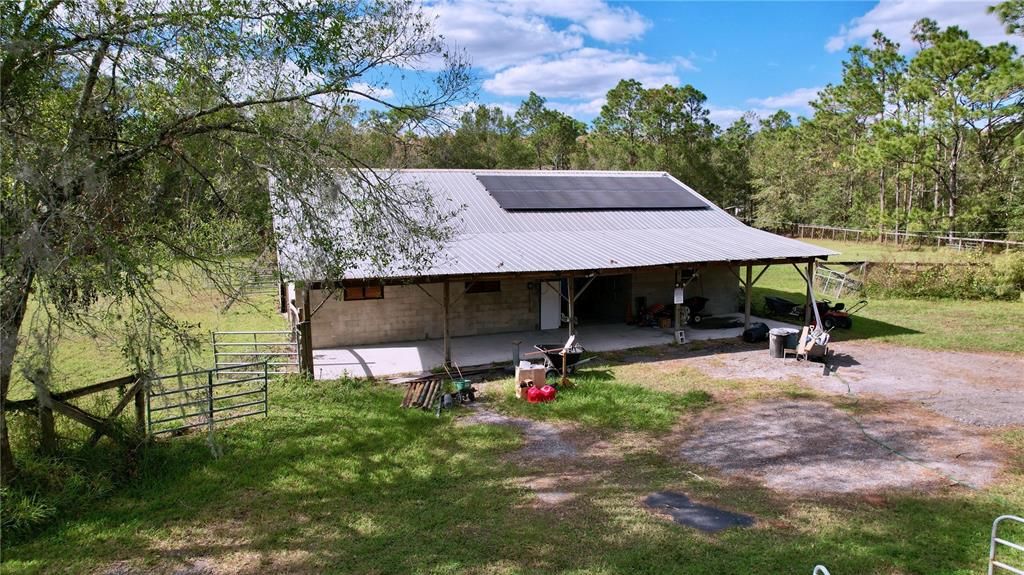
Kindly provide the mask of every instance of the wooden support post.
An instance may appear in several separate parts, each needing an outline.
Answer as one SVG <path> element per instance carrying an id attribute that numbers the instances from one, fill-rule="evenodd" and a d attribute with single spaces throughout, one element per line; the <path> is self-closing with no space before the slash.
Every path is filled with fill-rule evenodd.
<path id="1" fill-rule="evenodd" d="M 674 302 L 674 328 L 677 332 L 684 329 L 683 326 L 683 321 L 682 314 L 683 304 Z M 673 288 L 673 295 L 676 288 L 680 288 L 682 285 L 682 272 L 678 268 L 675 273 L 675 282 Z M 681 343 L 677 337 L 676 343 Z"/>
<path id="2" fill-rule="evenodd" d="M 450 282 L 445 281 L 443 285 L 442 318 L 443 346 L 443 359 L 445 368 L 452 366 L 451 355 L 450 328 L 449 319 L 450 295 Z"/>
<path id="3" fill-rule="evenodd" d="M 34 381 L 36 389 L 36 393 L 38 404 L 38 415 L 41 431 L 40 441 L 43 452 L 49 454 L 56 453 L 57 447 L 53 411 L 53 400 L 46 386 Z"/>
<path id="4" fill-rule="evenodd" d="M 575 316 L 575 276 L 570 275 L 567 282 L 568 308 L 569 331 L 570 335 L 576 335 Z"/>
<path id="5" fill-rule="evenodd" d="M 148 382 L 143 378 L 143 382 L 136 393 L 134 399 L 134 406 L 137 432 L 141 435 L 146 434 L 146 395 L 148 392 Z M 140 376 L 141 379 L 146 376 Z"/>
<path id="6" fill-rule="evenodd" d="M 311 291 L 308 285 L 304 287 L 303 294 L 303 303 L 302 316 L 300 319 L 303 321 L 310 321 L 312 316 L 311 305 Z"/>
<path id="7" fill-rule="evenodd" d="M 311 330 L 311 321 L 305 320 L 296 325 L 299 332 L 299 353 L 300 373 L 306 377 L 313 378 L 314 374 L 313 367 L 313 356 Z"/>
<path id="8" fill-rule="evenodd" d="M 814 280 L 814 260 L 807 261 L 807 273 L 806 278 L 807 286 L 804 324 L 809 325 L 812 317 L 814 317 L 812 297 L 812 293 Z"/>
<path id="9" fill-rule="evenodd" d="M 752 293 L 751 293 L 753 284 L 752 277 L 752 265 L 746 265 L 745 283 L 744 320 L 744 331 L 750 328 L 751 318 L 751 307 Z"/>

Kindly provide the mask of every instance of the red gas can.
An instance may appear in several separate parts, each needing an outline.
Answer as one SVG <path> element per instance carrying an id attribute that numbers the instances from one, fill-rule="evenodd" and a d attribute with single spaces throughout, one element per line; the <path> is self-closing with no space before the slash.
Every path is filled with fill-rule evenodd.
<path id="1" fill-rule="evenodd" d="M 549 385 L 546 385 L 540 388 L 541 397 L 541 401 L 549 401 L 554 400 L 557 393 L 557 391 L 554 387 Z"/>
<path id="2" fill-rule="evenodd" d="M 535 403 L 539 402 L 544 401 L 543 397 L 543 393 L 540 388 L 531 385 L 526 391 L 526 398 L 528 402 Z"/>

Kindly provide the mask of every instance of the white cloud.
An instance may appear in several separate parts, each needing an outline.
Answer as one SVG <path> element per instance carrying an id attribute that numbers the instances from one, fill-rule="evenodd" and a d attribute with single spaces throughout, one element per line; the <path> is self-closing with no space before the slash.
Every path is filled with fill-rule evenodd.
<path id="1" fill-rule="evenodd" d="M 918 20 L 925 17 L 933 19 L 942 27 L 957 26 L 968 31 L 972 37 L 984 44 L 993 44 L 1006 41 L 1024 48 L 1024 38 L 1007 35 L 1002 25 L 995 16 L 987 13 L 987 7 L 995 2 L 989 1 L 967 2 L 953 2 L 938 0 L 883 0 L 862 16 L 855 18 L 841 28 L 839 33 L 829 38 L 825 46 L 829 52 L 835 52 L 859 43 L 868 42 L 875 30 L 879 30 L 889 38 L 899 43 L 905 52 L 915 48 L 911 35 L 911 29 Z"/>
<path id="2" fill-rule="evenodd" d="M 511 65 L 538 57 L 582 48 L 587 37 L 604 42 L 618 43 L 639 39 L 652 24 L 630 7 L 614 7 L 601 0 L 442 0 L 425 6 L 425 11 L 434 17 L 436 31 L 454 46 L 467 52 L 474 66 L 490 71 L 495 71 Z M 563 24 L 561 30 L 555 24 Z"/>
<path id="3" fill-rule="evenodd" d="M 822 89 L 821 87 L 811 87 L 807 88 L 799 88 L 780 95 L 761 98 L 750 98 L 747 102 L 763 108 L 775 110 L 782 109 L 787 109 L 808 110 L 810 101 L 815 99 L 817 95 Z"/>
<path id="4" fill-rule="evenodd" d="M 713 106 L 708 106 L 710 120 L 721 127 L 725 128 L 747 113 L 747 110 L 735 108 L 721 108 Z"/>
<path id="5" fill-rule="evenodd" d="M 728 127 L 740 118 L 748 114 L 753 114 L 756 119 L 752 122 L 754 129 L 758 128 L 758 120 L 766 118 L 778 111 L 776 109 L 756 107 L 743 109 L 732 107 L 719 107 L 712 105 L 708 106 L 710 120 L 719 126 L 724 129 Z"/>
<path id="6" fill-rule="evenodd" d="M 546 59 L 538 59 L 505 69 L 483 83 L 483 88 L 491 93 L 507 96 L 524 96 L 532 91 L 549 98 L 594 99 L 604 96 L 620 79 L 633 78 L 648 87 L 659 87 L 666 84 L 676 85 L 680 81 L 676 73 L 677 63 L 651 61 L 644 55 L 593 48 L 584 48 Z"/>
<path id="7" fill-rule="evenodd" d="M 610 6 L 603 0 L 520 0 L 494 1 L 489 2 L 498 11 L 513 14 L 533 14 L 548 18 L 568 20 L 571 29 L 585 34 L 596 40 L 613 43 L 624 42 L 640 38 L 651 26 L 651 22 L 630 7 Z"/>
<path id="8" fill-rule="evenodd" d="M 547 103 L 548 106 L 571 116 L 579 116 L 590 117 L 598 115 L 606 101 L 605 96 L 587 101 L 579 102 L 560 102 L 552 101 Z"/>
<path id="9" fill-rule="evenodd" d="M 357 82 L 350 85 L 349 88 L 372 98 L 383 100 L 388 100 L 394 97 L 395 93 L 392 89 L 385 86 L 374 86 L 364 82 Z M 350 94 L 352 100 L 368 100 L 365 96 L 358 94 Z"/>
<path id="10" fill-rule="evenodd" d="M 465 50 L 469 55 L 473 65 L 488 70 L 497 70 L 513 64 L 544 55 L 581 48 L 583 44 L 583 36 L 571 32 L 554 30 L 545 19 L 537 15 L 526 13 L 510 13 L 497 10 L 499 6 L 488 2 L 442 2 L 425 8 L 436 17 L 435 23 L 436 31 L 457 48 Z"/>

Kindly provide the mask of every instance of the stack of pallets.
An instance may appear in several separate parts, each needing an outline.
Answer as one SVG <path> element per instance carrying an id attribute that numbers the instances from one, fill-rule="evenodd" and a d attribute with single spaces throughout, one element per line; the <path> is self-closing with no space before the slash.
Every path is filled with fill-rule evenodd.
<path id="1" fill-rule="evenodd" d="M 402 408 L 410 408 L 415 407 L 428 410 L 443 393 L 443 379 L 432 379 L 423 381 L 414 381 L 409 383 L 401 405 Z"/>

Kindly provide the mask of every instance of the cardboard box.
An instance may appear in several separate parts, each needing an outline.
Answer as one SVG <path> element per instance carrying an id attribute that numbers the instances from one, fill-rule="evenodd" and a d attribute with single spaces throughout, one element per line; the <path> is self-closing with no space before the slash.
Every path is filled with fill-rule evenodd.
<path id="1" fill-rule="evenodd" d="M 514 394 L 521 399 L 525 399 L 525 387 L 522 386 L 530 382 L 539 387 L 545 385 L 546 369 L 543 365 L 532 365 L 529 367 L 517 367 L 515 380 L 516 384 Z"/>

